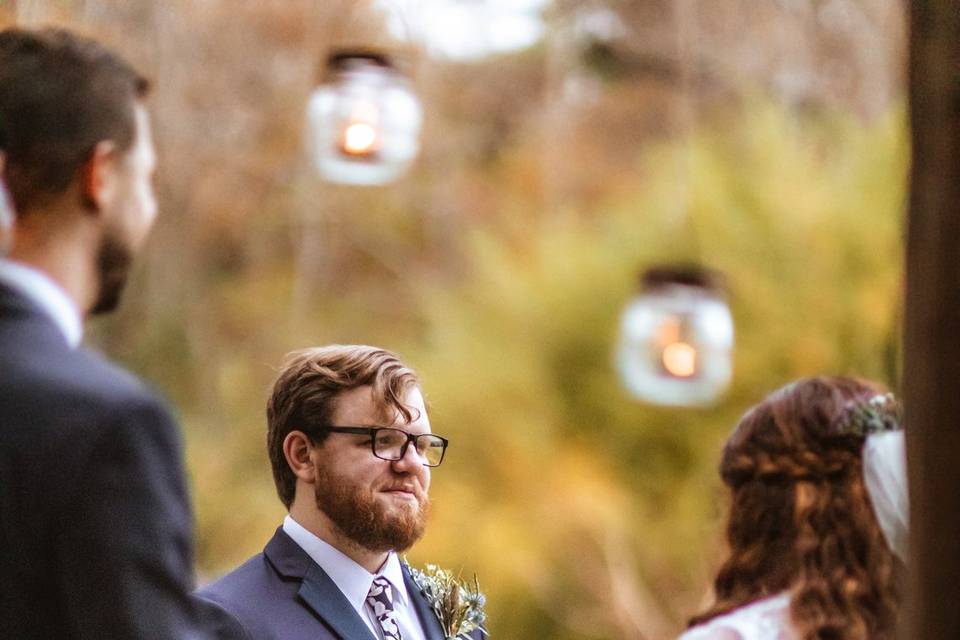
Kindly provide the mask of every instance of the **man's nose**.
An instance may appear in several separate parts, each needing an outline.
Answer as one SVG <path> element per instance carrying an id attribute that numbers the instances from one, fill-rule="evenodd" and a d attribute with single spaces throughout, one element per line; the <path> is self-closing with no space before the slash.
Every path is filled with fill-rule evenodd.
<path id="1" fill-rule="evenodd" d="M 405 451 L 402 457 L 394 462 L 394 466 L 399 472 L 400 470 L 411 473 L 418 473 L 425 465 L 425 460 L 417 451 L 413 443 L 408 443 Z"/>

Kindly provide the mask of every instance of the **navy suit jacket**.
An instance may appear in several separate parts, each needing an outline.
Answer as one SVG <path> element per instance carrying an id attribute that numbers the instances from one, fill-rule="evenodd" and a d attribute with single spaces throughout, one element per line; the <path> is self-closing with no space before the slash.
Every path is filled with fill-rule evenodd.
<path id="1" fill-rule="evenodd" d="M 280 527 L 262 552 L 219 580 L 198 591 L 200 597 L 220 607 L 237 622 L 247 640 L 374 640 L 374 636 L 351 604 L 332 580 Z M 405 565 L 403 569 L 406 588 L 427 640 L 444 640 L 442 628 L 419 587 L 415 585 Z M 478 630 L 470 636 L 475 640 L 481 640 Z"/>
<path id="2" fill-rule="evenodd" d="M 207 637 L 198 630 L 201 612 L 192 601 L 192 517 L 183 475 L 180 434 L 165 405 L 134 377 L 85 349 L 71 349 L 54 321 L 23 296 L 0 283 L 0 638 L 23 640 L 78 639 L 156 640 Z"/>

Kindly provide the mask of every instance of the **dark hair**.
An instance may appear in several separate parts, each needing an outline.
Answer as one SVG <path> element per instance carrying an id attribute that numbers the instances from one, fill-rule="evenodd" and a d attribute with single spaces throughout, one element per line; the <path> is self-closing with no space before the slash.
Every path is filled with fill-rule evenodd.
<path id="1" fill-rule="evenodd" d="M 341 392 L 368 385 L 372 387 L 375 408 L 386 417 L 392 417 L 397 410 L 408 423 L 416 418 L 404 401 L 405 392 L 419 383 L 416 373 L 401 362 L 396 355 L 379 348 L 360 345 L 331 345 L 324 347 L 304 349 L 289 354 L 273 387 L 273 391 L 267 405 L 267 447 L 278 495 L 285 506 L 290 507 L 295 495 L 295 477 L 284 456 L 283 443 L 288 434 L 296 430 L 305 430 L 312 426 L 328 425 L 338 396 Z"/>
<path id="2" fill-rule="evenodd" d="M 98 43 L 65 30 L 49 28 L 37 31 L 13 28 L 0 32 L 0 150 L 6 154 L 6 182 L 17 211 L 22 215 L 44 202 L 45 198 L 62 193 L 73 181 L 79 169 L 99 142 L 112 140 L 120 151 L 128 150 L 135 137 L 134 101 L 146 96 L 149 83 L 117 55 Z"/>
<path id="3" fill-rule="evenodd" d="M 877 522 L 863 481 L 862 462 L 863 435 L 844 428 L 851 413 L 882 391 L 880 385 L 852 378 L 819 377 L 801 380 L 776 391 L 745 414 L 726 445 L 720 467 L 721 477 L 733 494 L 727 532 L 730 555 L 721 568 L 715 582 L 716 605 L 689 621 L 691 625 L 699 624 L 763 597 L 789 590 L 791 622 L 802 640 L 883 640 L 894 637 L 900 594 L 901 566 L 887 544 Z"/>

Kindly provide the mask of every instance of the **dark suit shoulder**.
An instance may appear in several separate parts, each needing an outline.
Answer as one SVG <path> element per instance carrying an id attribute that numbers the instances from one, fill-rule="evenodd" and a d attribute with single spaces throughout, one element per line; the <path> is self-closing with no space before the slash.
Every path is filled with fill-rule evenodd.
<path id="1" fill-rule="evenodd" d="M 91 350 L 70 347 L 61 330 L 49 316 L 34 307 L 29 301 L 6 288 L 0 282 L 0 371 L 0 389 L 21 383 L 20 387 L 56 385 L 65 392 L 72 390 L 87 392 L 108 388 L 115 394 L 142 394 L 146 392 L 144 385 L 135 377 Z"/>
<path id="2" fill-rule="evenodd" d="M 248 637 L 257 639 L 274 637 L 269 625 L 263 623 L 264 611 L 272 611 L 278 613 L 275 609 L 278 603 L 286 602 L 293 603 L 300 582 L 284 585 L 282 580 L 269 564 L 263 553 L 251 558 L 235 569 L 217 580 L 197 590 L 194 596 L 219 608 L 233 619 Z"/>
<path id="3" fill-rule="evenodd" d="M 54 462 L 74 492 L 82 490 L 76 479 L 92 477 L 91 471 L 102 468 L 102 459 L 117 451 L 139 451 L 154 455 L 172 470 L 179 471 L 182 445 L 176 424 L 164 401 L 135 377 L 96 353 L 85 349 L 71 349 L 53 323 L 37 313 L 25 320 L 0 314 L 0 412 L 4 417 L 0 451 L 16 452 L 18 456 L 29 457 L 30 464 L 18 467 L 23 486 L 42 486 L 41 471 Z"/>
<path id="4" fill-rule="evenodd" d="M 10 319 L 0 311 L 0 402 L 5 398 L 21 398 L 25 401 L 34 401 L 34 411 L 54 409 L 57 404 L 72 403 L 74 410 L 93 409 L 111 409 L 127 403 L 157 402 L 156 394 L 135 376 L 109 361 L 100 354 L 85 348 L 70 348 L 56 326 L 47 318 L 37 315 L 24 319 Z M 50 398 L 57 399 L 55 403 L 48 402 Z"/>
<path id="5" fill-rule="evenodd" d="M 195 595 L 194 602 L 199 613 L 203 628 L 207 631 L 210 640 L 253 640 L 239 620 L 228 612 L 223 606 L 211 600 L 201 598 Z"/>
<path id="6" fill-rule="evenodd" d="M 213 582 L 199 589 L 195 592 L 197 596 L 210 600 L 223 603 L 234 601 L 241 601 L 261 595 L 259 591 L 277 578 L 276 573 L 270 566 L 264 554 L 260 553 L 250 558 L 241 565 Z"/>
<path id="7" fill-rule="evenodd" d="M 237 622 L 250 640 L 355 640 L 359 637 L 368 640 L 362 620 L 356 619 L 360 633 L 344 635 L 334 630 L 329 619 L 318 611 L 315 603 L 310 601 L 311 595 L 303 595 L 304 579 L 302 561 L 312 562 L 280 528 L 263 553 L 258 554 L 216 581 L 198 590 L 195 595 L 202 600 L 217 605 Z M 337 612 L 348 618 L 356 616 L 348 602 L 343 598 L 343 609 Z"/>
<path id="8" fill-rule="evenodd" d="M 91 350 L 81 348 L 58 353 L 37 351 L 28 366 L 17 367 L 23 379 L 24 392 L 29 393 L 32 387 L 35 394 L 54 393 L 65 402 L 75 402 L 81 406 L 87 406 L 91 409 L 113 409 L 119 406 L 148 404 L 166 407 L 155 392 L 134 375 Z"/>
<path id="9" fill-rule="evenodd" d="M 10 444 L 39 455 L 63 456 L 77 464 L 76 471 L 80 474 L 99 448 L 146 445 L 179 464 L 182 445 L 176 422 L 166 403 L 135 377 L 97 355 L 86 351 L 68 352 L 54 362 L 43 362 L 49 357 L 40 353 L 33 365 L 8 368 L 0 377 L 0 405 L 6 418 L 4 430 Z M 32 441 L 36 446 L 26 449 Z"/>

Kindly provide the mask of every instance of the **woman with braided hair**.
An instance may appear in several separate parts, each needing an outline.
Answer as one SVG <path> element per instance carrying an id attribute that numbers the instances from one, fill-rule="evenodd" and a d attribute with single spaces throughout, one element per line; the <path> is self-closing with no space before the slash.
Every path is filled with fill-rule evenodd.
<path id="1" fill-rule="evenodd" d="M 720 467 L 721 477 L 733 495 L 727 530 L 730 553 L 715 581 L 715 605 L 691 620 L 691 627 L 680 640 L 886 640 L 894 637 L 907 532 L 907 500 L 903 436 L 898 402 L 874 383 L 850 378 L 820 377 L 801 380 L 776 391 L 746 413 L 725 446 Z"/>

